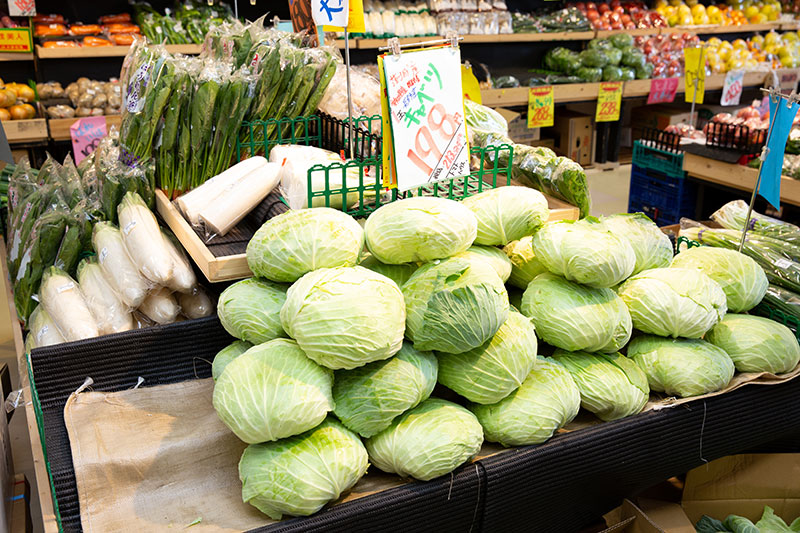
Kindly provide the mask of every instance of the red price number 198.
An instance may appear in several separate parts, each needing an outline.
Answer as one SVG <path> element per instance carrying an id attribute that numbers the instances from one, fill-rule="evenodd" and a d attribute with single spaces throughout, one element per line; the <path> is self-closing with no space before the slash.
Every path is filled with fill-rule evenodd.
<path id="1" fill-rule="evenodd" d="M 423 125 L 417 132 L 415 139 L 414 149 L 408 149 L 408 157 L 416 166 L 428 176 L 432 175 L 443 155 L 437 144 L 432 132 L 436 133 L 446 144 L 452 139 L 459 125 L 453 115 L 449 115 L 442 104 L 435 104 L 430 109 L 427 116 L 427 126 Z M 434 167 L 428 165 L 425 161 L 433 162 Z"/>

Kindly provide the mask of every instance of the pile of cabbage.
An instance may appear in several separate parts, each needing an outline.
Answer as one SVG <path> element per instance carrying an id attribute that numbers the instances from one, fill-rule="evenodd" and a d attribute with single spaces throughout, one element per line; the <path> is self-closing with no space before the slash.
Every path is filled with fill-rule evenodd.
<path id="1" fill-rule="evenodd" d="M 411 197 L 381 206 L 361 224 L 339 210 L 321 207 L 287 212 L 266 222 L 248 243 L 247 261 L 255 277 L 232 284 L 219 297 L 218 312 L 222 325 L 237 340 L 218 354 L 213 363 L 213 404 L 220 418 L 247 446 L 239 465 L 243 499 L 274 519 L 312 514 L 353 487 L 369 467 L 424 481 L 445 475 L 476 456 L 485 440 L 508 446 L 541 444 L 574 419 L 581 407 L 605 421 L 640 413 L 653 390 L 672 396 L 695 396 L 724 388 L 738 371 L 784 373 L 800 361 L 800 348 L 792 333 L 781 324 L 743 314 L 759 302 L 767 286 L 763 271 L 746 256 L 686 251 L 674 262 L 671 241 L 643 214 L 551 222 L 545 196 L 526 187 L 501 187 L 458 202 L 432 197 Z"/>

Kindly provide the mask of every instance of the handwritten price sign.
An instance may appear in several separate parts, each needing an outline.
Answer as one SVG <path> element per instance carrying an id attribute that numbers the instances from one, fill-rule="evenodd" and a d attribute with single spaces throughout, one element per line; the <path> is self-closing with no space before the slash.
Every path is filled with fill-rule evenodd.
<path id="1" fill-rule="evenodd" d="M 723 89 L 722 96 L 720 101 L 720 105 L 725 106 L 735 106 L 739 104 L 742 93 L 742 90 L 744 71 L 731 71 L 726 74 Z"/>
<path id="2" fill-rule="evenodd" d="M 705 49 L 700 47 L 688 47 L 683 50 L 684 54 L 685 72 L 685 101 L 689 103 L 703 104 L 704 99 L 705 63 Z"/>
<path id="3" fill-rule="evenodd" d="M 70 127 L 70 132 L 73 148 L 75 163 L 78 164 L 95 150 L 100 140 L 107 135 L 106 122 L 105 117 L 100 116 L 96 117 L 87 117 L 81 118 L 74 122 Z"/>
<path id="4" fill-rule="evenodd" d="M 533 87 L 529 89 L 528 102 L 528 113 L 527 128 L 531 128 L 550 127 L 554 125 L 554 105 L 553 86 L 544 86 L 542 87 Z"/>
<path id="5" fill-rule="evenodd" d="M 623 82 L 605 82 L 600 84 L 600 88 L 598 94 L 595 122 L 605 122 L 618 121 L 620 116 L 622 92 Z"/>
<path id="6" fill-rule="evenodd" d="M 679 78 L 658 78 L 651 81 L 651 85 L 650 92 L 648 96 L 647 104 L 670 103 L 674 101 L 679 83 Z"/>
<path id="7" fill-rule="evenodd" d="M 35 0 L 8 0 L 9 15 L 12 16 L 27 17 L 36 15 L 36 11 Z"/>
<path id="8" fill-rule="evenodd" d="M 383 56 L 384 75 L 387 95 L 398 190 L 404 191 L 429 183 L 467 175 L 469 171 L 468 161 L 469 157 L 463 108 L 460 52 L 458 48 L 444 47 L 433 49 L 407 52 L 397 55 L 391 54 Z"/>

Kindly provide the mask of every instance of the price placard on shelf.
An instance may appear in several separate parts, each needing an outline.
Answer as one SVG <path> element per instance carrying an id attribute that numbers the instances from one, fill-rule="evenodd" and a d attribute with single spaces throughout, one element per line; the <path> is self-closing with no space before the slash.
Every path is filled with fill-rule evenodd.
<path id="1" fill-rule="evenodd" d="M 70 133 L 73 149 L 75 163 L 78 164 L 95 150 L 99 142 L 107 135 L 106 118 L 102 116 L 86 117 L 76 120 L 70 127 Z"/>
<path id="2" fill-rule="evenodd" d="M 720 105 L 725 106 L 734 106 L 739 105 L 743 87 L 743 80 L 744 72 L 740 70 L 738 71 L 731 71 L 727 73 L 724 82 Z"/>
<path id="3" fill-rule="evenodd" d="M 598 94 L 595 122 L 607 122 L 619 120 L 621 107 L 622 92 L 623 82 L 602 82 Z"/>
<path id="4" fill-rule="evenodd" d="M 647 104 L 672 103 L 675 98 L 679 84 L 679 78 L 672 77 L 674 78 L 657 78 L 652 80 L 648 97 Z"/>
<path id="5" fill-rule="evenodd" d="M 689 47 L 684 48 L 685 70 L 685 100 L 688 104 L 694 101 L 697 105 L 703 103 L 705 85 L 705 49 L 701 47 Z"/>
<path id="6" fill-rule="evenodd" d="M 463 106 L 460 50 L 455 47 L 445 47 L 382 55 L 383 72 L 391 129 L 390 148 L 393 154 L 397 188 L 403 191 L 434 182 L 467 175 L 469 171 L 469 156 Z"/>
<path id="7" fill-rule="evenodd" d="M 791 91 L 797 88 L 798 81 L 800 81 L 800 69 L 781 69 L 778 73 L 778 85 L 781 89 L 785 89 Z"/>
<path id="8" fill-rule="evenodd" d="M 527 128 L 531 128 L 550 127 L 554 125 L 554 101 L 553 86 L 543 86 L 541 87 L 533 87 L 529 88 L 528 101 L 528 111 Z"/>
<path id="9" fill-rule="evenodd" d="M 7 1 L 10 16 L 23 17 L 28 17 L 36 15 L 36 9 L 35 0 L 9 0 Z"/>
<path id="10" fill-rule="evenodd" d="M 0 52 L 32 52 L 33 48 L 30 28 L 4 28 L 0 30 Z"/>

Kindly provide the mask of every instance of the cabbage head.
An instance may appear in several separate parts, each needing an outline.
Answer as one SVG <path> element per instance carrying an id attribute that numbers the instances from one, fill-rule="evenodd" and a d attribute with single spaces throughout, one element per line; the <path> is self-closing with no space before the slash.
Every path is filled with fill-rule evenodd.
<path id="1" fill-rule="evenodd" d="M 324 505 L 337 499 L 356 484 L 368 469 L 368 455 L 359 437 L 345 427 L 333 417 L 329 417 L 319 425 L 299 435 L 275 442 L 251 445 L 246 448 L 239 462 L 239 476 L 242 483 L 242 499 L 274 520 L 280 520 L 284 515 L 297 516 L 308 516 L 320 510 Z"/>
<path id="2" fill-rule="evenodd" d="M 625 305 L 611 288 L 593 288 L 568 281 L 549 272 L 538 276 L 531 282 L 523 295 L 521 306 L 521 312 L 532 319 L 540 338 L 550 345 L 570 351 L 586 350 L 591 351 L 616 352 L 630 340 L 632 328 L 631 318 Z"/>
<path id="3" fill-rule="evenodd" d="M 536 257 L 551 272 L 564 277 L 568 280 L 597 288 L 605 288 L 615 286 L 630 276 L 636 264 L 636 256 L 632 247 L 627 240 L 614 234 L 602 223 L 594 217 L 587 217 L 578 221 L 559 221 L 545 224 L 533 237 L 533 250 Z"/>
<path id="4" fill-rule="evenodd" d="M 608 421 L 619 419 L 638 413 L 643 409 L 649 397 L 649 389 L 646 375 L 633 361 L 618 353 L 608 354 L 593 354 L 586 352 L 569 352 L 557 350 L 552 357 L 567 368 L 580 391 L 582 407 L 598 416 L 601 420 Z"/>
<path id="5" fill-rule="evenodd" d="M 525 290 L 530 282 L 541 273 L 548 272 L 547 268 L 537 259 L 534 253 L 532 244 L 533 238 L 531 235 L 505 245 L 503 250 L 509 258 L 512 264 L 511 273 L 507 281 L 510 284 L 521 289 Z"/>
<path id="6" fill-rule="evenodd" d="M 372 464 L 384 472 L 397 474 L 403 477 L 410 477 L 426 481 L 448 473 L 479 453 L 483 440 L 483 429 L 474 415 L 466 409 L 456 404 L 436 398 L 429 398 L 396 419 L 389 428 L 366 440 L 365 444 Z"/>
<path id="7" fill-rule="evenodd" d="M 423 262 L 449 257 L 467 249 L 472 245 L 477 233 L 477 220 L 474 214 L 462 203 L 447 199 L 435 197 L 413 197 L 386 204 L 375 211 L 368 217 L 365 226 L 366 243 L 369 250 L 379 261 L 388 264 L 400 264 L 412 262 Z"/>
<path id="8" fill-rule="evenodd" d="M 232 336 L 242 340 L 257 344 L 286 336 L 280 320 L 280 311 L 286 300 L 286 286 L 269 281 L 251 278 L 234 283 L 226 288 L 219 297 L 217 313 L 221 323 L 226 331 Z"/>
<path id="9" fill-rule="evenodd" d="M 697 270 L 682 268 L 660 268 L 645 271 L 633 276 L 618 288 L 618 293 L 629 309 L 635 328 L 643 332 L 666 337 L 700 338 L 725 315 L 727 310 L 726 297 L 721 287 L 707 275 Z"/>
<path id="10" fill-rule="evenodd" d="M 547 201 L 542 193 L 532 188 L 519 186 L 504 186 L 485 191 L 473 196 L 467 197 L 462 202 L 476 215 L 478 223 L 475 244 L 486 245 L 499 245 L 504 246 L 510 242 L 532 234 L 549 219 L 549 210 Z"/>
<path id="11" fill-rule="evenodd" d="M 277 440 L 299 434 L 320 424 L 334 407 L 332 395 L 333 373 L 308 359 L 294 340 L 277 339 L 253 347 L 229 363 L 214 385 L 213 405 L 220 419 L 243 441 L 250 444 Z"/>
<path id="12" fill-rule="evenodd" d="M 214 381 L 218 380 L 225 368 L 230 362 L 244 353 L 254 345 L 246 341 L 237 340 L 232 343 L 217 353 L 212 364 L 212 377 Z"/>
<path id="13" fill-rule="evenodd" d="M 280 313 L 281 321 L 287 333 L 296 340 L 307 356 L 322 366 L 333 369 L 352 369 L 374 361 L 387 359 L 401 349 L 405 326 L 405 305 L 402 292 L 391 279 L 359 266 L 315 270 L 305 275 L 288 289 L 286 302 Z"/>
<path id="14" fill-rule="evenodd" d="M 369 437 L 387 428 L 397 416 L 414 407 L 430 396 L 436 384 L 438 365 L 436 357 L 431 352 L 422 352 L 415 350 L 409 342 L 404 342 L 399 352 L 390 359 L 374 362 L 352 370 L 336 370 L 334 379 L 333 396 L 336 406 L 334 413 L 348 428 L 365 438 Z"/>
<path id="15" fill-rule="evenodd" d="M 728 311 L 735 313 L 739 313 L 750 310 L 760 302 L 766 293 L 769 283 L 763 269 L 751 258 L 735 250 L 703 246 L 690 248 L 678 254 L 672 262 L 672 267 L 696 269 L 704 273 L 719 284 L 726 296 Z"/>
<path id="16" fill-rule="evenodd" d="M 410 277 L 419 267 L 418 263 L 394 264 L 383 264 L 368 252 L 359 264 L 360 266 L 387 277 L 396 283 L 398 287 L 402 287 Z"/>
<path id="17" fill-rule="evenodd" d="M 402 288 L 406 307 L 406 335 L 418 350 L 429 351 L 433 350 L 450 353 L 461 353 L 478 347 L 491 339 L 507 318 L 509 310 L 508 295 L 502 282 L 493 269 L 485 263 L 453 257 L 445 260 L 429 263 L 420 267 Z"/>
<path id="18" fill-rule="evenodd" d="M 510 311 L 506 321 L 492 338 L 481 346 L 460 354 L 437 353 L 439 364 L 439 382 L 473 402 L 481 404 L 493 404 L 504 398 L 518 388 L 536 364 L 537 350 L 537 340 L 534 326 L 528 318 L 515 311 Z"/>
<path id="19" fill-rule="evenodd" d="M 324 207 L 307 209 L 290 210 L 267 221 L 253 236 L 247 246 L 246 253 L 248 265 L 255 276 L 279 282 L 294 282 L 306 273 L 321 268 L 356 265 L 361 251 L 364 245 L 364 232 L 356 220 L 340 210 Z"/>
<path id="20" fill-rule="evenodd" d="M 665 393 L 670 396 L 687 397 L 696 396 L 720 390 L 726 386 L 732 378 L 735 370 L 733 362 L 728 354 L 719 347 L 699 339 L 674 339 L 649 335 L 643 335 L 633 339 L 627 349 L 627 355 L 645 372 L 651 390 Z"/>
<path id="21" fill-rule="evenodd" d="M 624 213 L 612 215 L 603 219 L 603 223 L 610 231 L 629 242 L 635 254 L 636 260 L 632 274 L 636 274 L 642 271 L 654 268 L 668 267 L 674 255 L 672 243 L 667 235 L 659 229 L 657 225 L 648 217 L 642 213 Z"/>
<path id="22" fill-rule="evenodd" d="M 794 333 L 784 325 L 763 317 L 738 314 L 729 314 L 706 334 L 707 341 L 723 349 L 732 359 L 737 370 L 741 372 L 767 372 L 775 374 L 784 373 L 794 369 L 800 360 L 800 347 Z"/>
<path id="23" fill-rule="evenodd" d="M 518 446 L 542 443 L 552 437 L 555 432 L 573 420 L 578 413 L 581 403 L 580 392 L 569 372 L 563 366 L 552 359 L 540 357 L 537 362 L 536 367 L 526 378 L 517 390 L 499 402 L 488 405 L 470 404 L 469 408 L 476 416 L 483 427 L 486 440 L 499 443 L 505 446 Z"/>
<path id="24" fill-rule="evenodd" d="M 465 251 L 455 255 L 468 260 L 474 260 L 483 261 L 493 268 L 502 281 L 505 283 L 511 275 L 512 265 L 508 257 L 501 249 L 491 246 L 483 246 L 473 245 Z"/>

